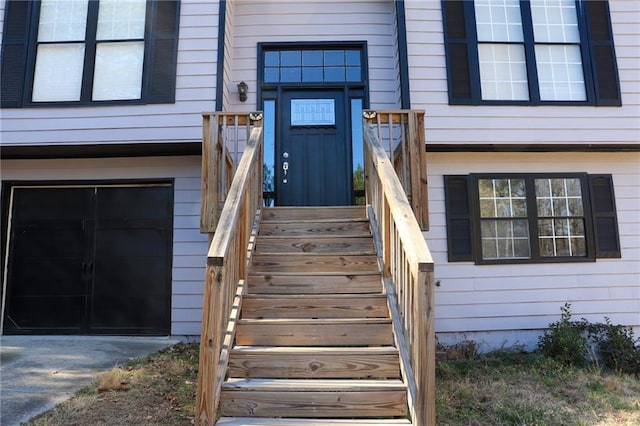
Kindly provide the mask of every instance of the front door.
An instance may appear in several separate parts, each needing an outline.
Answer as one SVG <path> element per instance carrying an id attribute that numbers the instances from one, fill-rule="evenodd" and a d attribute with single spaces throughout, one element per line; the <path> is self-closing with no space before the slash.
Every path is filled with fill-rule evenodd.
<path id="1" fill-rule="evenodd" d="M 351 142 L 348 131 L 344 90 L 290 90 L 283 91 L 279 117 L 279 137 L 276 143 L 276 204 L 283 206 L 316 206 L 351 205 Z"/>

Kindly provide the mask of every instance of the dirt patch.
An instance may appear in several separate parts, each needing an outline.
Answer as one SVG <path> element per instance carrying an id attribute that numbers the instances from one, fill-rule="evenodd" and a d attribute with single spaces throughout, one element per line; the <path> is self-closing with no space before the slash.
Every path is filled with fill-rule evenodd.
<path id="1" fill-rule="evenodd" d="M 198 360 L 198 345 L 181 343 L 144 358 L 138 359 L 100 375 L 93 384 L 79 391 L 74 397 L 59 405 L 54 409 L 26 422 L 28 426 L 61 425 L 188 425 L 194 424 L 194 418 Z"/>

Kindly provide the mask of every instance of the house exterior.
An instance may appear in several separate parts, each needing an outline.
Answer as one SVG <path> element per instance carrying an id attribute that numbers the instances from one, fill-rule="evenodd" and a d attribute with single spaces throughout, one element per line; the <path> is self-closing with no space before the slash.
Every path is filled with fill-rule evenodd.
<path id="1" fill-rule="evenodd" d="M 202 111 L 264 112 L 265 156 L 276 204 L 349 204 L 353 198 L 351 178 L 359 163 L 358 131 L 363 110 L 425 110 L 430 229 L 423 232 L 436 264 L 436 332 L 443 343 L 474 338 L 487 349 L 515 343 L 533 347 L 542 328 L 557 319 L 563 303 L 571 303 L 573 316 L 640 327 L 640 6 L 634 0 L 474 1 L 405 0 L 343 1 L 186 0 L 178 1 L 2 1 L 1 163 L 2 185 L 2 332 L 22 334 L 61 333 L 199 336 L 207 237 L 199 232 Z M 291 179 L 304 180 L 313 191 L 288 191 L 281 169 L 291 162 Z M 319 136 L 312 128 L 335 129 L 336 136 Z M 246 82 L 248 98 L 241 102 L 237 86 Z M 321 145 L 301 142 L 315 139 L 334 142 Z M 295 175 L 296 159 L 305 165 Z"/>

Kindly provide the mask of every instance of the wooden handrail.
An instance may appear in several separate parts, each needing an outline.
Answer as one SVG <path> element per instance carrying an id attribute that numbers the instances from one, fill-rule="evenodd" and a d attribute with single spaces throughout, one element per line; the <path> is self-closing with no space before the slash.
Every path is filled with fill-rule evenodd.
<path id="1" fill-rule="evenodd" d="M 378 139 L 393 161 L 393 166 L 400 181 L 414 213 L 422 230 L 429 230 L 428 214 L 427 183 L 427 170 L 424 119 L 424 110 L 377 110 L 365 112 L 365 122 L 375 129 Z"/>
<path id="2" fill-rule="evenodd" d="M 261 123 L 262 113 L 203 112 L 202 175 L 201 217 L 200 228 L 202 233 L 212 234 L 215 230 L 231 184 L 241 153 L 241 145 L 249 140 L 251 130 L 256 122 Z"/>
<path id="3" fill-rule="evenodd" d="M 232 344 L 244 289 L 248 263 L 250 259 L 249 243 L 256 228 L 257 214 L 262 205 L 262 190 L 263 134 L 261 124 L 251 129 L 247 143 L 227 194 L 209 249 L 207 263 L 203 307 L 197 394 L 196 399 L 196 425 L 211 425 L 215 423 L 221 388 L 227 368 L 229 351 Z"/>
<path id="4" fill-rule="evenodd" d="M 410 414 L 414 425 L 430 426 L 435 424 L 435 350 L 433 261 L 427 245 L 402 185 L 390 159 L 378 136 L 379 130 L 375 124 L 364 123 L 366 191 L 373 231 L 377 246 L 394 327 L 394 332 L 400 353 L 403 378 L 408 386 Z"/>

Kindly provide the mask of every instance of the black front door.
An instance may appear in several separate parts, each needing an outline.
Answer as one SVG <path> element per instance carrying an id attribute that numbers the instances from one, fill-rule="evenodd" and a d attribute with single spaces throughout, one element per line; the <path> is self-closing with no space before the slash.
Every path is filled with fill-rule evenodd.
<path id="1" fill-rule="evenodd" d="M 164 335 L 169 333 L 170 319 L 172 221 L 172 189 L 170 185 L 42 188 L 13 188 L 9 253 L 7 269 L 7 294 L 4 315 L 4 332 L 10 334 L 137 334 Z"/>
<path id="2" fill-rule="evenodd" d="M 275 158 L 276 168 L 275 178 L 276 182 L 277 205 L 286 206 L 316 206 L 351 205 L 351 143 L 348 130 L 344 90 L 285 90 L 282 95 L 278 121 L 279 127 Z"/>

